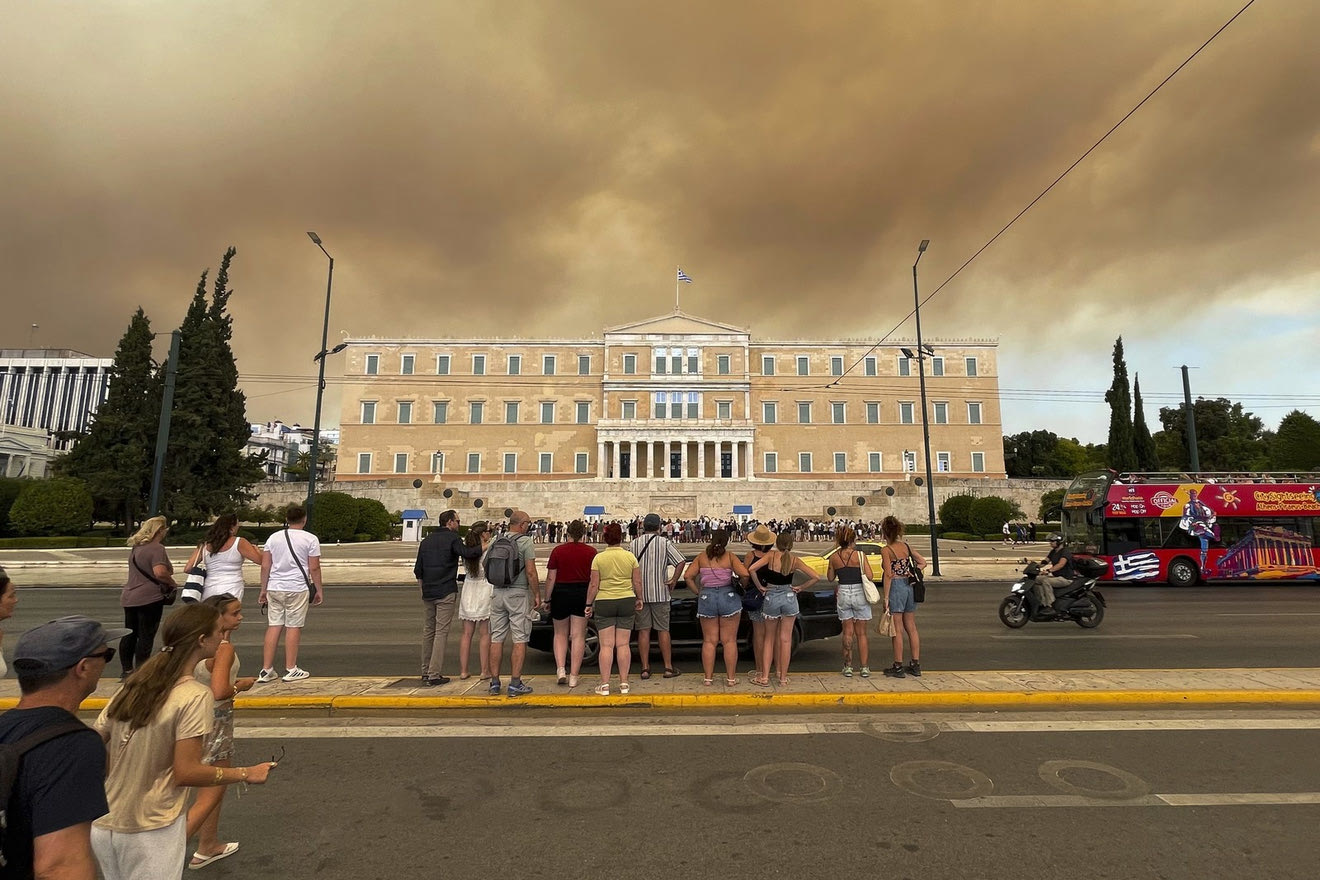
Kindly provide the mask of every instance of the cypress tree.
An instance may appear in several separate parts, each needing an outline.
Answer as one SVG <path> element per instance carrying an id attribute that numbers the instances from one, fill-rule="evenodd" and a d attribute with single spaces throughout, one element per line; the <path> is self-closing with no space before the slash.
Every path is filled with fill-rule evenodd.
<path id="1" fill-rule="evenodd" d="M 1121 472 L 1138 470 L 1137 455 L 1135 451 L 1131 404 L 1131 395 L 1121 335 L 1116 341 L 1113 351 L 1114 375 L 1113 382 L 1105 397 L 1111 408 L 1111 415 L 1107 447 L 1107 463 L 1110 468 Z"/>
<path id="2" fill-rule="evenodd" d="M 117 348 L 110 376 L 107 394 L 87 432 L 78 437 L 70 451 L 56 461 L 54 467 L 57 474 L 83 480 L 94 500 L 99 518 L 123 521 L 128 533 L 147 510 L 156 432 L 159 415 L 161 388 L 153 372 L 152 349 L 153 335 L 148 318 L 140 307 L 134 314 Z"/>
<path id="3" fill-rule="evenodd" d="M 190 523 L 200 522 L 215 514 L 235 507 L 249 499 L 248 487 L 263 477 L 262 469 L 243 449 L 251 435 L 245 412 L 245 396 L 237 387 L 238 371 L 230 343 L 233 321 L 226 308 L 233 291 L 228 284 L 230 264 L 237 250 L 232 247 L 226 251 L 214 281 L 212 296 L 208 302 L 206 291 L 208 272 L 204 270 L 181 326 L 180 352 L 162 506 L 168 516 Z"/>
<path id="4" fill-rule="evenodd" d="M 1143 403 L 1139 386 L 1139 374 L 1135 374 L 1133 384 L 1133 396 L 1134 416 L 1133 420 L 1134 448 L 1138 468 L 1144 471 L 1157 471 L 1160 467 L 1158 454 L 1153 437 L 1145 420 Z"/>

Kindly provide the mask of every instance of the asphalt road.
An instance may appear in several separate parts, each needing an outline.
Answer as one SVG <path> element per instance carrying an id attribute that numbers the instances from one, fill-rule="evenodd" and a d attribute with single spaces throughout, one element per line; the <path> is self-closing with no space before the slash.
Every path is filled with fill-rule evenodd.
<path id="1" fill-rule="evenodd" d="M 917 615 L 923 640 L 922 665 L 932 670 L 1192 668 L 1316 666 L 1320 661 L 1320 586 L 1218 586 L 1190 589 L 1106 586 L 1103 590 L 1110 604 L 1101 627 L 1088 632 L 1071 623 L 1033 624 L 1015 632 L 1000 624 L 995 613 L 1007 585 L 962 582 L 935 587 Z M 418 674 L 422 607 L 415 588 L 333 586 L 324 605 L 312 610 L 299 663 L 316 676 Z M 42 588 L 21 591 L 16 615 L 3 626 L 11 635 L 61 615 L 84 612 L 110 622 L 121 618 L 117 589 Z M 798 671 L 827 671 L 839 667 L 839 640 L 835 638 L 803 644 L 792 665 Z M 265 621 L 249 603 L 247 620 L 234 639 L 246 671 L 256 673 Z M 527 674 L 554 674 L 553 660 L 549 655 L 530 650 Z M 873 669 L 884 666 L 889 646 L 872 635 Z M 699 668 L 699 657 L 691 651 L 680 653 L 676 663 L 689 672 Z M 456 673 L 457 629 L 450 637 L 446 674 Z M 248 602 L 255 603 L 256 589 L 248 588 Z"/>
<path id="2" fill-rule="evenodd" d="M 949 730 L 928 721 L 896 722 L 893 715 L 840 722 L 837 715 L 805 729 L 800 718 L 782 732 L 760 721 L 715 736 L 662 717 L 639 720 L 649 731 L 619 729 L 608 718 L 564 724 L 536 718 L 404 738 L 370 727 L 264 730 L 237 743 L 240 763 L 285 754 L 269 785 L 226 800 L 221 837 L 242 842 L 237 855 L 207 868 L 208 876 L 314 878 L 493 877 L 747 878 L 876 876 L 902 878 L 1312 878 L 1320 861 L 1320 763 L 1313 757 L 1316 715 L 1307 716 L 1312 729 L 1163 729 L 1074 731 L 1061 712 L 1023 731 Z"/>

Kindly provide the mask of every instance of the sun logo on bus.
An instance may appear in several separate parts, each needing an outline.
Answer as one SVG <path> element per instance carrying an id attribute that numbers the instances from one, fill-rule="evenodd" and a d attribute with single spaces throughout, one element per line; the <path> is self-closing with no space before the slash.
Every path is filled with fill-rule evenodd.
<path id="1" fill-rule="evenodd" d="M 1230 509 L 1236 509 L 1240 502 L 1237 490 L 1225 490 L 1221 492 L 1220 500 L 1224 506 Z"/>

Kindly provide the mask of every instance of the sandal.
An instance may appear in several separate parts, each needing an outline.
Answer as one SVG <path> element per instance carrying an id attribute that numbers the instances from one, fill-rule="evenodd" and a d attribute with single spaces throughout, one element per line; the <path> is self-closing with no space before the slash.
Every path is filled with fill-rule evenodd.
<path id="1" fill-rule="evenodd" d="M 713 678 L 706 677 L 708 678 L 704 678 L 703 682 L 705 686 L 709 687 L 713 685 Z"/>
<path id="2" fill-rule="evenodd" d="M 651 677 L 651 672 L 649 667 L 645 667 L 640 671 L 640 675 L 639 677 L 643 680 L 649 680 Z"/>
<path id="3" fill-rule="evenodd" d="M 605 683 L 597 686 L 593 689 L 595 694 L 601 696 L 609 696 L 610 694 L 609 683 Z"/>
<path id="4" fill-rule="evenodd" d="M 621 682 L 619 686 L 619 692 L 624 695 L 630 694 L 630 686 L 628 682 Z"/>
<path id="5" fill-rule="evenodd" d="M 219 853 L 209 856 L 205 856 L 199 852 L 195 852 L 192 857 L 188 866 L 190 870 L 198 870 L 216 861 L 229 857 L 238 851 L 240 843 L 234 842 L 225 843 L 224 849 Z"/>
<path id="6" fill-rule="evenodd" d="M 768 677 L 763 679 L 752 677 L 748 680 L 755 686 L 766 688 L 770 687 L 770 682 Z"/>
<path id="7" fill-rule="evenodd" d="M 676 677 L 680 675 L 680 671 L 675 668 L 665 668 L 664 672 L 662 677 L 667 679 Z"/>
<path id="8" fill-rule="evenodd" d="M 789 682 L 787 677 L 782 677 L 778 679 L 778 684 L 781 686 L 787 686 Z"/>
<path id="9" fill-rule="evenodd" d="M 731 687 L 737 684 L 737 678 L 726 678 L 726 685 Z"/>

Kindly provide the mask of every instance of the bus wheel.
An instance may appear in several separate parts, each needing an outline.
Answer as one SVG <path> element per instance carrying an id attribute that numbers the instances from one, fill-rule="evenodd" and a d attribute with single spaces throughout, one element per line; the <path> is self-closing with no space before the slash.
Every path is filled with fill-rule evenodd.
<path id="1" fill-rule="evenodd" d="M 1194 562 L 1184 557 L 1180 557 L 1169 563 L 1167 579 L 1170 585 L 1182 587 L 1196 586 L 1200 578 L 1200 571 Z"/>

